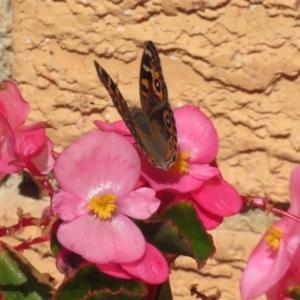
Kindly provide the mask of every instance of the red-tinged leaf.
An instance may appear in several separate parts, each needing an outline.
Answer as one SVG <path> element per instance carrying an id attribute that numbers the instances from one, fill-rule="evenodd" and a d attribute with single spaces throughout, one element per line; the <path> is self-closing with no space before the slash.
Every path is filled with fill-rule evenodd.
<path id="1" fill-rule="evenodd" d="M 54 287 L 48 280 L 48 279 L 32 266 L 26 258 L 7 244 L 1 241 L 0 242 L 0 289 L 2 293 L 2 298 L 6 300 L 13 299 L 40 300 L 44 300 L 51 299 L 54 292 Z"/>
<path id="2" fill-rule="evenodd" d="M 137 281 L 131 280 L 120 279 L 109 276 L 99 271 L 93 264 L 87 264 L 83 266 L 71 277 L 68 280 L 64 281 L 58 289 L 54 296 L 55 300 L 66 300 L 83 299 L 92 293 L 100 291 L 109 290 L 112 292 L 131 292 L 141 296 L 141 299 L 147 295 L 147 286 Z"/>
<path id="3" fill-rule="evenodd" d="M 153 245 L 158 249 L 165 254 L 171 254 L 179 255 L 192 256 L 193 254 L 189 245 L 187 241 L 185 241 L 183 236 L 181 236 L 176 225 L 175 226 L 171 220 L 164 219 L 166 220 L 157 220 L 142 222 L 144 221 L 137 221 L 135 222 L 142 232 L 147 242 Z"/>
<path id="4" fill-rule="evenodd" d="M 144 299 L 145 295 L 138 292 L 127 291 L 121 288 L 119 291 L 114 292 L 110 290 L 107 289 L 93 292 L 80 299 L 81 300 L 139 300 Z"/>

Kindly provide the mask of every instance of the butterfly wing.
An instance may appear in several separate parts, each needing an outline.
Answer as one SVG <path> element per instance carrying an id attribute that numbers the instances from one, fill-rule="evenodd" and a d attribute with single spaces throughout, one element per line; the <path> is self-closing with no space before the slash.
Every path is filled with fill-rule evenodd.
<path id="1" fill-rule="evenodd" d="M 142 108 L 145 113 L 149 114 L 164 107 L 168 106 L 168 94 L 166 85 L 163 77 L 160 59 L 156 48 L 150 40 L 145 46 L 141 61 L 140 72 L 140 99 Z"/>
<path id="2" fill-rule="evenodd" d="M 150 124 L 148 119 L 142 109 L 137 107 L 133 107 L 131 111 L 127 104 L 120 91 L 114 82 L 105 70 L 94 60 L 95 67 L 100 80 L 103 84 L 110 95 L 114 105 L 125 122 L 136 142 L 144 153 L 147 153 L 146 149 L 152 141 Z"/>
<path id="3" fill-rule="evenodd" d="M 157 167 L 167 170 L 175 162 L 177 155 L 177 134 L 175 122 L 172 110 L 168 102 L 167 88 L 163 77 L 157 50 L 152 42 L 148 42 L 145 47 L 141 62 L 140 77 L 140 96 L 142 109 L 134 107 L 130 110 L 124 98 L 114 82 L 108 74 L 96 61 L 94 62 L 98 76 L 110 95 L 114 105 L 129 129 L 135 140 L 147 157 L 151 163 Z"/>
<path id="4" fill-rule="evenodd" d="M 105 69 L 100 66 L 100 64 L 95 61 L 94 60 L 95 69 L 96 67 L 97 74 L 100 80 L 108 92 L 112 100 L 114 105 L 125 122 L 129 119 L 130 119 L 130 110 L 126 102 L 117 86 L 105 70 Z"/>
<path id="5" fill-rule="evenodd" d="M 177 133 L 175 121 L 172 110 L 168 101 L 168 96 L 167 87 L 163 77 L 162 70 L 158 53 L 153 43 L 150 40 L 145 46 L 141 61 L 140 74 L 140 99 L 142 109 L 148 119 L 151 128 L 152 144 L 146 147 L 146 153 L 150 161 L 155 165 L 162 168 L 167 169 L 175 162 L 177 155 Z M 149 158 L 150 157 L 156 157 L 156 161 Z"/>

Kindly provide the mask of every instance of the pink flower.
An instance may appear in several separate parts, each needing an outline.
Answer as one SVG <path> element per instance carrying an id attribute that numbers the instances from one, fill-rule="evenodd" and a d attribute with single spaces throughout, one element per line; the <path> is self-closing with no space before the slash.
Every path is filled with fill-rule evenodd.
<path id="1" fill-rule="evenodd" d="M 131 263 L 141 258 L 146 250 L 146 244 L 142 233 L 129 217 L 137 219 L 145 219 L 151 216 L 157 209 L 160 203 L 155 197 L 155 193 L 152 189 L 144 187 L 134 190 L 140 176 L 140 160 L 134 148 L 124 137 L 112 132 L 91 132 L 84 135 L 63 151 L 59 156 L 54 167 L 55 178 L 63 190 L 55 195 L 53 199 L 54 210 L 58 213 L 63 222 L 58 228 L 57 237 L 59 241 L 65 248 L 78 254 L 88 261 L 99 264 L 114 263 Z"/>
<path id="2" fill-rule="evenodd" d="M 243 300 L 253 299 L 260 296 L 265 293 L 270 300 L 280 300 L 285 299 L 284 293 L 291 284 L 300 283 L 300 269 L 299 265 L 300 253 L 300 234 L 300 224 L 286 216 L 272 225 L 264 235 L 249 257 L 248 263 L 243 273 L 241 280 L 241 292 Z M 290 184 L 291 206 L 288 212 L 294 215 L 300 217 L 300 165 L 293 170 L 290 179 Z"/>
<path id="3" fill-rule="evenodd" d="M 174 114 L 178 135 L 178 146 L 179 152 L 178 157 L 174 165 L 167 171 L 155 167 L 149 162 L 145 156 L 141 156 L 142 166 L 142 174 L 152 188 L 157 191 L 169 189 L 181 193 L 186 193 L 197 189 L 201 187 L 205 181 L 219 174 L 218 168 L 207 165 L 215 159 L 218 149 L 218 138 L 217 133 L 212 123 L 208 117 L 197 108 L 193 106 L 187 105 L 174 110 Z"/>
<path id="4" fill-rule="evenodd" d="M 38 122 L 27 125 L 22 125 L 28 116 L 29 110 L 29 105 L 22 97 L 16 85 L 12 81 L 6 80 L 0 83 L 0 171 L 2 173 L 9 174 L 19 172 L 26 167 L 35 175 L 48 174 L 52 169 L 54 160 L 51 154 L 53 147 L 52 142 L 46 137 L 45 132 L 46 123 L 42 122 Z"/>

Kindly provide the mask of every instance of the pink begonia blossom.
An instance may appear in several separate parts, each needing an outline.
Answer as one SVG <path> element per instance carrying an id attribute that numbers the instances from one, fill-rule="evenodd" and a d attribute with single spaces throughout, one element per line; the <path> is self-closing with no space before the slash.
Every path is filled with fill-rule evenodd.
<path id="1" fill-rule="evenodd" d="M 112 132 L 97 132 L 86 133 L 64 150 L 59 156 L 54 167 L 55 178 L 63 190 L 53 196 L 53 208 L 64 222 L 58 227 L 57 237 L 60 243 L 67 249 L 80 255 L 89 262 L 100 264 L 113 263 L 131 263 L 141 258 L 146 250 L 146 243 L 140 230 L 129 217 L 137 219 L 147 219 L 157 210 L 160 202 L 155 196 L 154 190 L 144 187 L 134 190 L 140 176 L 140 161 L 137 153 L 134 148 L 124 137 Z"/>
<path id="2" fill-rule="evenodd" d="M 275 222 L 264 235 L 249 257 L 248 263 L 243 273 L 241 280 L 241 294 L 243 300 L 247 300 L 256 298 L 264 294 L 271 300 L 275 300 L 290 299 L 285 296 L 288 287 L 297 283 L 300 284 L 300 269 L 299 265 L 300 257 L 300 224 L 294 220 L 285 217 L 280 220 Z M 290 185 L 291 205 L 288 212 L 296 216 L 300 217 L 300 165 L 292 171 L 290 179 Z"/>
<path id="3" fill-rule="evenodd" d="M 219 174 L 218 168 L 207 165 L 215 159 L 218 149 L 218 138 L 217 133 L 212 123 L 208 117 L 197 108 L 189 105 L 174 109 L 174 115 L 176 123 L 178 138 L 178 147 L 179 151 L 177 159 L 174 165 L 167 171 L 155 167 L 147 160 L 145 156 L 141 156 L 142 166 L 142 174 L 146 179 L 152 188 L 157 191 L 169 189 L 182 193 L 186 193 L 200 188 L 205 181 Z"/>
<path id="4" fill-rule="evenodd" d="M 174 110 L 174 114 L 178 135 L 178 142 L 179 154 L 176 163 L 167 171 L 154 167 L 147 159 L 144 155 L 140 155 L 142 166 L 142 175 L 153 189 L 158 192 L 164 190 L 168 190 L 182 194 L 195 204 L 199 216 L 202 214 L 205 218 L 204 222 L 207 229 L 212 229 L 221 223 L 222 217 L 232 215 L 240 211 L 242 204 L 241 198 L 235 188 L 225 181 L 221 176 L 218 168 L 208 165 L 215 159 L 218 149 L 218 137 L 215 129 L 209 118 L 197 108 L 193 106 L 187 105 Z M 114 131 L 126 136 L 131 135 L 122 120 L 109 125 L 100 121 L 95 121 L 96 126 L 101 130 L 106 131 Z M 134 143 L 133 137 L 130 137 L 130 141 Z"/>
<path id="5" fill-rule="evenodd" d="M 54 159 L 51 154 L 53 147 L 53 143 L 45 136 L 45 128 L 48 125 L 44 122 L 37 122 L 27 125 L 23 125 L 29 113 L 29 107 L 28 102 L 23 99 L 16 85 L 12 81 L 6 80 L 0 83 L 0 172 L 3 174 L 9 174 L 19 172 L 26 167 L 35 175 L 47 174 L 51 171 L 54 163 Z"/>

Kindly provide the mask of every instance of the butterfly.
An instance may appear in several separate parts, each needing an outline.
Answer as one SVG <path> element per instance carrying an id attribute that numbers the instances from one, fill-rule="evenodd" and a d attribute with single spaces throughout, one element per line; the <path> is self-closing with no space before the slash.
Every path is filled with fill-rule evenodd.
<path id="1" fill-rule="evenodd" d="M 152 41 L 148 41 L 145 46 L 141 60 L 139 85 L 140 89 L 140 96 L 141 108 L 135 106 L 130 109 L 117 86 L 105 70 L 95 61 L 94 62 L 97 73 L 99 78 L 109 93 L 114 105 L 129 129 L 137 144 L 152 164 L 156 167 L 167 170 L 175 163 L 178 153 L 176 124 L 172 110 L 168 101 L 168 96 L 167 87 L 163 77 L 160 59 L 157 50 Z"/>

